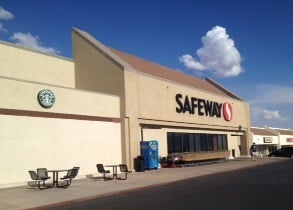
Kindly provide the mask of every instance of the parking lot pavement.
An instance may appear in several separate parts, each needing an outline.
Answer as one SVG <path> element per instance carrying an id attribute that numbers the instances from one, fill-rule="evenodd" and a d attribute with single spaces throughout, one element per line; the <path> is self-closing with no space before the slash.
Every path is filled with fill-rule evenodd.
<path id="1" fill-rule="evenodd" d="M 33 209 L 41 209 L 50 206 L 57 206 L 62 204 L 71 203 L 92 199 L 139 189 L 147 188 L 196 177 L 218 173 L 250 167 L 254 167 L 266 164 L 274 163 L 281 161 L 288 160 L 283 158 L 261 158 L 256 161 L 246 158 L 237 158 L 239 159 L 230 160 L 223 162 L 198 166 L 179 168 L 166 168 L 141 172 L 134 172 L 128 175 L 128 180 L 115 180 L 105 181 L 102 179 L 94 179 L 82 178 L 73 180 L 72 184 L 67 188 L 53 188 L 42 190 L 35 188 L 31 188 L 27 186 L 0 189 L 0 210 Z"/>

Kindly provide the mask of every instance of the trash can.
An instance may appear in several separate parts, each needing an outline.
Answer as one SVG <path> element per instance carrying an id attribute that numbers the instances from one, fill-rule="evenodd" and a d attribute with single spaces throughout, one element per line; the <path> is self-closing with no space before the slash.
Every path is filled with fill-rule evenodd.
<path id="1" fill-rule="evenodd" d="M 136 172 L 143 172 L 145 171 L 144 164 L 144 158 L 141 156 L 136 156 L 138 157 L 134 159 L 134 163 L 135 161 L 134 166 L 136 167 L 134 167 Z"/>
<path id="2" fill-rule="evenodd" d="M 234 159 L 236 155 L 235 154 L 235 149 L 232 149 L 232 156 Z"/>

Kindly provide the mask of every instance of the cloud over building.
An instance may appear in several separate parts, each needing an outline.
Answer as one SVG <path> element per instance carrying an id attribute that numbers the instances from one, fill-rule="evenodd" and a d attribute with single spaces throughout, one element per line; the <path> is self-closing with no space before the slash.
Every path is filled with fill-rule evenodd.
<path id="1" fill-rule="evenodd" d="M 216 26 L 209 31 L 201 39 L 203 46 L 197 50 L 198 60 L 192 56 L 188 54 L 182 55 L 179 59 L 187 68 L 192 69 L 198 71 L 210 71 L 214 76 L 224 78 L 231 77 L 235 77 L 244 71 L 241 65 L 241 56 L 233 41 L 226 32 L 226 29 L 220 26 Z"/>

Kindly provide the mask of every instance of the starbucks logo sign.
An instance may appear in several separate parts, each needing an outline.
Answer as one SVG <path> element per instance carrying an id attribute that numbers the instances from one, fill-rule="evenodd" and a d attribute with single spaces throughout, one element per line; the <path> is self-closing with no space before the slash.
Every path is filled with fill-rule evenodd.
<path id="1" fill-rule="evenodd" d="M 38 94 L 38 100 L 41 106 L 45 108 L 51 108 L 53 105 L 55 101 L 55 96 L 53 92 L 47 89 L 43 90 L 41 90 Z"/>

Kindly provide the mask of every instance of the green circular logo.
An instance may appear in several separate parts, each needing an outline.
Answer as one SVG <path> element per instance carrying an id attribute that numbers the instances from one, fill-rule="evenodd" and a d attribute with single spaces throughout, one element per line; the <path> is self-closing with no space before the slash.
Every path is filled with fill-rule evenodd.
<path id="1" fill-rule="evenodd" d="M 41 90 L 38 94 L 38 100 L 41 106 L 45 108 L 51 108 L 53 105 L 55 101 L 55 96 L 53 92 L 49 90 L 45 89 L 47 90 Z"/>

